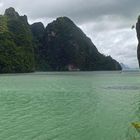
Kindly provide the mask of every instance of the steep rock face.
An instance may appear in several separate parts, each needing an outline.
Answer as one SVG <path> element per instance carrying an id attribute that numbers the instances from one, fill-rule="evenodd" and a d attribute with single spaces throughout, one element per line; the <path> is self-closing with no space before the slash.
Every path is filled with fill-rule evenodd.
<path id="1" fill-rule="evenodd" d="M 18 18 L 19 16 L 19 15 L 15 10 L 13 7 L 11 7 L 5 10 L 5 14 L 3 15 L 11 17 L 12 18 Z"/>
<path id="2" fill-rule="evenodd" d="M 140 17 L 139 15 L 138 20 L 136 24 L 136 28 L 138 41 L 137 54 L 138 61 L 139 63 L 139 67 L 140 65 Z"/>
<path id="3" fill-rule="evenodd" d="M 75 70 L 82 70 L 86 71 L 99 70 L 120 70 L 121 68 L 120 64 L 109 56 L 105 56 L 100 53 L 90 39 L 83 33 L 81 29 L 76 26 L 70 19 L 66 17 L 62 17 L 58 18 L 47 26 L 45 29 L 44 25 L 40 22 L 29 25 L 28 23 L 27 16 L 21 16 L 16 12 L 14 8 L 7 8 L 4 15 L 0 15 L 0 73 L 8 73 L 27 72 L 31 72 L 36 70 L 41 71 L 50 71 L 50 70 L 54 71 Z"/>
<path id="4" fill-rule="evenodd" d="M 59 18 L 58 19 L 47 25 L 45 32 L 44 45 L 46 49 L 45 51 L 46 53 L 46 59 L 44 55 L 44 57 L 47 61 L 48 67 L 46 67 L 50 70 L 59 71 L 68 70 L 69 66 L 71 66 L 77 69 L 84 70 L 84 71 L 89 70 L 87 71 L 94 70 L 120 70 L 121 68 L 120 64 L 109 56 L 107 57 L 98 52 L 97 48 L 95 46 L 89 38 L 83 33 L 81 29 L 76 26 L 69 18 L 65 17 L 61 17 Z"/>
<path id="5" fill-rule="evenodd" d="M 30 27 L 32 32 L 34 45 L 35 60 L 36 64 L 36 70 L 43 71 L 41 70 L 45 70 L 45 67 L 46 63 L 45 59 L 44 59 L 42 54 L 44 53 L 43 44 L 44 35 L 45 29 L 44 25 L 40 22 L 39 22 L 32 24 Z"/>
<path id="6" fill-rule="evenodd" d="M 3 16 L 0 16 L 0 73 L 9 73 L 14 72 L 12 73 L 19 72 L 30 72 L 34 71 L 34 52 L 32 42 L 32 36 L 26 16 L 19 16 L 19 14 L 13 9 L 15 8 L 8 8 Z"/>

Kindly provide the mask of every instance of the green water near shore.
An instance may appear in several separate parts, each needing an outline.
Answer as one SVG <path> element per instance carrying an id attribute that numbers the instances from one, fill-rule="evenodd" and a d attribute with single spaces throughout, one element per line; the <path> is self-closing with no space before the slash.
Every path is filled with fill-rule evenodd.
<path id="1" fill-rule="evenodd" d="M 50 72 L 48 73 L 43 73 L 4 75 L 0 75 L 0 139 L 3 140 L 132 140 L 136 137 L 140 136 L 130 123 L 140 121 L 140 73 L 135 72 L 131 73 L 127 72 L 119 73 L 121 72 L 64 72 L 56 73 Z"/>

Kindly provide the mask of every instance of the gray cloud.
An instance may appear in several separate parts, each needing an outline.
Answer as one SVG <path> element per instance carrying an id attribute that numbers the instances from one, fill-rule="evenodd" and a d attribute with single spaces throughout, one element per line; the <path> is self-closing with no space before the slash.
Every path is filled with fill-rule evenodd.
<path id="1" fill-rule="evenodd" d="M 107 55 L 110 55 L 117 60 L 121 62 L 125 63 L 131 67 L 138 67 L 136 55 L 136 50 L 137 44 L 136 33 L 130 29 L 133 24 L 135 24 L 137 16 L 140 14 L 140 0 L 105 0 L 101 1 L 97 0 L 49 0 L 41 0 L 37 1 L 29 0 L 0 0 L 0 13 L 3 13 L 5 9 L 12 6 L 20 13 L 28 15 L 30 23 L 37 21 L 41 21 L 46 24 L 51 21 L 60 16 L 67 16 L 71 18 L 78 26 L 82 28 L 85 33 L 91 38 L 99 50 L 101 52 Z"/>
<path id="2" fill-rule="evenodd" d="M 91 21 L 97 18 L 103 17 L 107 15 L 117 16 L 122 17 L 128 19 L 135 19 L 135 18 L 140 10 L 139 9 L 140 1 L 138 0 L 105 0 L 100 2 L 97 0 L 70 0 L 43 0 L 36 1 L 30 0 L 21 0 L 23 1 L 15 0 L 1 0 L 1 3 L 3 3 L 3 8 L 0 10 L 3 11 L 5 7 L 6 8 L 10 6 L 13 6 L 18 9 L 23 13 L 27 13 L 30 17 L 34 19 L 47 17 L 50 18 L 55 18 L 58 16 L 67 16 L 74 19 L 77 22 L 84 22 Z"/>

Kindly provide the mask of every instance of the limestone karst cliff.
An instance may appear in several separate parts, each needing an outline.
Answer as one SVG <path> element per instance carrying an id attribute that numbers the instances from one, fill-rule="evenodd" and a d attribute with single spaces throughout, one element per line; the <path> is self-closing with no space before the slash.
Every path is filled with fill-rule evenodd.
<path id="1" fill-rule="evenodd" d="M 66 17 L 60 17 L 45 27 L 41 22 L 29 25 L 28 21 L 27 16 L 20 16 L 18 12 L 16 12 L 14 8 L 9 8 L 5 10 L 5 14 L 0 16 L 0 73 L 11 73 L 22 72 L 43 71 L 66 71 L 70 69 L 79 69 L 84 71 L 103 70 L 121 70 L 120 64 L 110 56 L 106 56 L 100 53 L 96 47 L 92 42 L 90 38 L 89 39 L 77 25 L 70 19 Z"/>
<path id="2" fill-rule="evenodd" d="M 139 67 L 140 65 L 140 16 L 139 16 L 136 24 L 136 28 L 138 41 L 137 54 L 138 61 L 139 63 Z"/>
<path id="3" fill-rule="evenodd" d="M 61 70 L 67 70 L 68 66 L 68 65 L 72 65 L 77 68 L 84 71 L 103 70 L 120 70 L 121 68 L 120 64 L 109 56 L 105 56 L 98 51 L 96 47 L 92 42 L 90 38 L 88 38 L 80 28 L 76 26 L 76 25 L 72 20 L 67 17 L 59 17 L 54 21 L 47 26 L 45 31 L 44 40 L 46 51 L 46 59 L 50 70 L 60 71 Z"/>
<path id="4" fill-rule="evenodd" d="M 35 64 L 34 59 L 34 52 L 32 40 L 32 33 L 30 29 L 30 27 L 28 23 L 27 18 L 26 16 L 21 16 L 16 12 L 14 8 L 8 8 L 7 10 L 6 8 L 5 14 L 0 16 L 0 73 L 6 73 L 25 72 L 31 72 L 35 70 L 34 68 Z"/>

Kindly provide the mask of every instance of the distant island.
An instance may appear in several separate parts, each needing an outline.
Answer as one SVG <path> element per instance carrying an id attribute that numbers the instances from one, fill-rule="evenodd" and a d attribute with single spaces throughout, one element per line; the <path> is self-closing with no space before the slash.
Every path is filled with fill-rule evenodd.
<path id="1" fill-rule="evenodd" d="M 122 68 L 122 70 L 129 70 L 130 68 L 130 67 L 123 63 L 120 63 L 120 64 Z"/>
<path id="2" fill-rule="evenodd" d="M 86 71 L 109 70 L 120 70 L 122 69 L 120 64 L 110 56 L 106 56 L 100 53 L 92 42 L 91 39 L 86 36 L 81 29 L 74 24 L 69 18 L 65 17 L 60 17 L 45 27 L 41 22 L 36 23 L 29 25 L 27 18 L 27 16 L 21 16 L 16 12 L 14 8 L 10 7 L 11 8 L 6 9 L 4 15 L 0 15 L 0 73 L 18 73 L 40 71 Z"/>

